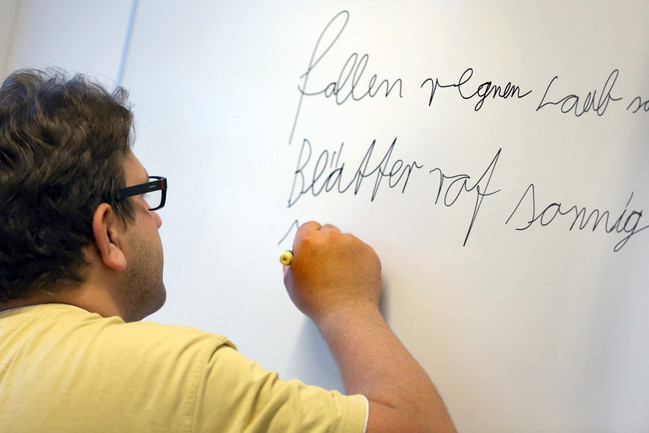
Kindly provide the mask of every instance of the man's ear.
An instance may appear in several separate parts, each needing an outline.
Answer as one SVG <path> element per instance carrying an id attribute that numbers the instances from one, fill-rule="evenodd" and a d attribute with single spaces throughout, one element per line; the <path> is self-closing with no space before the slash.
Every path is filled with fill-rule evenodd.
<path id="1" fill-rule="evenodd" d="M 93 216 L 92 227 L 96 245 L 100 254 L 102 260 L 105 265 L 117 271 L 123 271 L 127 265 L 124 249 L 128 242 L 125 225 L 121 217 L 117 216 L 110 205 L 106 203 L 102 203 L 97 208 Z"/>

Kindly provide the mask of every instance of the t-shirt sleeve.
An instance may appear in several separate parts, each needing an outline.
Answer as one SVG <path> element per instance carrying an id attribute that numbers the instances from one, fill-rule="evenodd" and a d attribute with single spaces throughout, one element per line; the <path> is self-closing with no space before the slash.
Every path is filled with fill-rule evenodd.
<path id="1" fill-rule="evenodd" d="M 197 384 L 195 406 L 192 431 L 292 433 L 304 432 L 317 433 L 363 433 L 366 427 L 368 408 L 367 400 L 361 395 L 346 396 L 336 391 L 330 391 L 314 386 L 308 386 L 297 380 L 281 380 L 276 372 L 270 372 L 243 356 L 230 345 L 221 345 L 207 357 L 204 369 Z"/>

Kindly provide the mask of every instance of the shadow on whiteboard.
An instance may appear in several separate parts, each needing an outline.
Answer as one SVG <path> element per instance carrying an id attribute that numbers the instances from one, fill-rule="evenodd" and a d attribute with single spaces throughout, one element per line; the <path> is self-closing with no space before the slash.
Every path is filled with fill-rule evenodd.
<path id="1" fill-rule="evenodd" d="M 290 371 L 291 375 L 309 385 L 314 385 L 322 387 L 326 389 L 337 390 L 344 394 L 344 387 L 338 369 L 332 356 L 326 344 L 314 323 L 310 319 L 304 318 L 302 329 L 297 340 L 293 353 L 288 359 L 286 371 Z"/>

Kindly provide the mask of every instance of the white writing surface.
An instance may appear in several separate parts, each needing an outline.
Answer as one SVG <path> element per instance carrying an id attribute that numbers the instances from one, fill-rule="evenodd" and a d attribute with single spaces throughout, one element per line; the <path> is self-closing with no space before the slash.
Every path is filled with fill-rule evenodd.
<path id="1" fill-rule="evenodd" d="M 289 247 L 296 225 L 311 219 L 333 223 L 371 243 L 383 261 L 385 290 L 383 309 L 388 322 L 437 383 L 460 432 L 643 432 L 649 430 L 649 375 L 647 270 L 649 239 L 648 125 L 649 117 L 649 35 L 647 2 L 448 2 L 376 1 L 194 3 L 141 1 L 138 5 L 123 84 L 131 90 L 137 119 L 136 152 L 150 173 L 169 176 L 168 205 L 162 210 L 168 304 L 152 319 L 190 325 L 230 336 L 241 352 L 287 378 L 294 377 L 323 386 L 342 388 L 336 369 L 315 328 L 293 308 L 283 290 L 279 252 Z"/>
<path id="2" fill-rule="evenodd" d="M 63 2 L 52 0 L 3 0 L 0 5 L 0 66 L 4 78 L 16 69 L 57 67 L 71 74 L 80 73 L 86 74 L 110 87 L 119 82 L 125 45 L 127 41 L 133 0 L 99 0 L 91 2 L 80 0 L 70 0 Z"/>

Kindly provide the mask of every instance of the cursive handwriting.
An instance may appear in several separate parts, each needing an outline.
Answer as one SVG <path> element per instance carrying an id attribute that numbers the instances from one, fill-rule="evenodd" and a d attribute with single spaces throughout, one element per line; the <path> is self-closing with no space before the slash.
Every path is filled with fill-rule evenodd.
<path id="1" fill-rule="evenodd" d="M 633 236 L 649 227 L 649 226 L 638 227 L 643 214 L 643 210 L 633 210 L 626 216 L 627 209 L 633 197 L 632 192 L 624 209 L 616 220 L 611 223 L 611 212 L 608 210 L 602 211 L 596 208 L 589 212 L 586 208 L 573 205 L 568 207 L 560 203 L 554 202 L 546 206 L 541 212 L 537 214 L 535 191 L 535 184 L 530 184 L 507 220 L 506 225 L 518 211 L 522 204 L 527 200 L 528 206 L 528 211 L 531 211 L 531 216 L 524 226 L 515 228 L 519 230 L 528 230 L 535 222 L 544 227 L 549 225 L 558 217 L 574 217 L 568 231 L 572 231 L 575 227 L 580 231 L 588 228 L 592 221 L 592 232 L 601 226 L 606 233 L 628 233 L 614 247 L 614 252 L 620 251 Z"/>
<path id="2" fill-rule="evenodd" d="M 509 82 L 503 87 L 490 81 L 484 82 L 478 85 L 476 90 L 472 93 L 467 88 L 467 84 L 471 79 L 473 75 L 473 68 L 467 68 L 461 75 L 457 83 L 449 84 L 441 84 L 438 78 L 428 78 L 421 83 L 420 88 L 422 88 L 429 82 L 431 87 L 428 103 L 428 107 L 432 105 L 433 99 L 438 88 L 455 88 L 463 99 L 468 100 L 472 99 L 477 96 L 478 100 L 474 107 L 474 111 L 479 111 L 488 97 L 505 99 L 513 97 L 520 99 L 530 94 L 531 90 L 521 94 L 520 87 Z"/>
<path id="3" fill-rule="evenodd" d="M 337 148 L 316 150 L 309 139 L 303 138 L 288 198 L 288 208 L 292 207 L 305 195 L 317 197 L 325 193 L 359 194 L 362 189 L 371 190 L 370 201 L 374 200 L 382 190 L 399 188 L 404 195 L 412 175 L 425 166 L 416 160 L 409 162 L 396 156 L 396 136 L 386 150 L 380 150 L 376 139 L 360 151 L 364 154 L 359 162 L 346 162 L 345 144 L 341 143 Z M 404 81 L 400 78 L 384 79 L 371 71 L 370 55 L 359 50 L 349 50 L 350 54 L 343 57 L 340 67 L 332 61 L 334 49 L 340 50 L 341 39 L 350 20 L 350 13 L 345 9 L 335 15 L 320 32 L 305 69 L 300 73 L 297 85 L 299 96 L 295 110 L 289 140 L 292 143 L 305 101 L 311 97 L 327 99 L 327 103 L 341 105 L 374 98 L 403 99 Z M 633 192 L 619 215 L 609 210 L 593 209 L 554 202 L 542 207 L 537 206 L 534 184 L 530 183 L 504 224 L 524 220 L 515 230 L 528 230 L 535 226 L 545 227 L 561 220 L 568 221 L 568 230 L 592 230 L 621 237 L 613 249 L 617 253 L 637 234 L 649 227 L 641 224 L 643 210 L 631 210 Z M 516 101 L 529 96 L 533 91 L 511 81 L 477 80 L 473 67 L 467 67 L 456 80 L 431 76 L 419 82 L 430 108 L 439 93 L 455 95 L 460 102 L 467 101 L 477 113 L 487 104 Z M 603 116 L 608 109 L 624 99 L 618 87 L 618 79 L 622 82 L 620 71 L 614 68 L 599 87 L 593 86 L 590 91 L 582 93 L 564 91 L 560 88 L 565 85 L 556 74 L 549 82 L 538 103 L 529 107 L 537 113 L 541 111 L 555 111 L 576 118 L 593 114 Z M 434 204 L 450 208 L 465 198 L 474 201 L 463 244 L 467 244 L 485 199 L 501 191 L 492 187 L 492 181 L 502 150 L 500 148 L 480 175 L 471 175 L 467 173 L 449 174 L 438 167 L 428 171 L 434 182 L 433 190 Z M 649 98 L 637 96 L 625 107 L 628 113 L 649 112 Z M 373 122 L 365 117 L 358 117 L 359 122 Z"/>
<path id="4" fill-rule="evenodd" d="M 355 52 L 351 54 L 341 68 L 338 78 L 314 91 L 307 90 L 310 74 L 335 44 L 343 32 L 349 20 L 349 11 L 343 10 L 336 15 L 325 27 L 318 39 L 311 56 L 307 70 L 299 77 L 304 81 L 297 87 L 300 95 L 289 139 L 289 145 L 292 141 L 300 113 L 303 100 L 305 96 L 314 96 L 323 95 L 327 98 L 333 97 L 337 104 L 341 105 L 350 99 L 358 102 L 368 96 L 372 99 L 383 90 L 386 99 L 396 88 L 399 98 L 403 97 L 402 93 L 403 81 L 399 78 L 391 82 L 386 79 L 379 81 L 376 74 L 372 75 L 363 87 L 360 83 L 369 60 L 369 54 L 360 55 Z M 329 44 L 321 50 L 320 45 L 323 39 L 334 25 L 337 27 Z"/>
<path id="5" fill-rule="evenodd" d="M 643 108 L 644 112 L 649 112 L 649 99 L 643 101 L 641 97 L 637 95 L 627 107 L 627 111 L 631 111 L 633 106 L 635 106 L 635 108 L 632 112 L 632 113 L 636 113 Z"/>
<path id="6" fill-rule="evenodd" d="M 377 195 L 383 180 L 387 178 L 388 188 L 395 188 L 402 184 L 401 192 L 404 193 L 413 170 L 424 167 L 415 161 L 406 165 L 402 159 L 398 159 L 392 162 L 392 156 L 397 140 L 396 136 L 380 160 L 370 165 L 376 144 L 376 140 L 372 141 L 362 159 L 350 177 L 343 181 L 344 175 L 348 175 L 349 171 L 345 162 L 340 163 L 345 143 L 341 143 L 338 150 L 331 152 L 325 149 L 320 153 L 313 164 L 313 156 L 312 145 L 308 139 L 304 139 L 301 147 L 288 201 L 288 207 L 292 206 L 303 196 L 309 193 L 316 197 L 325 192 L 330 192 L 334 190 L 341 194 L 353 187 L 354 195 L 358 194 L 365 179 L 371 177 L 375 178 L 371 198 L 372 202 Z M 307 167 L 313 168 L 307 173 Z"/>
<path id="7" fill-rule="evenodd" d="M 291 222 L 289 229 L 286 232 L 281 238 L 278 242 L 277 245 L 281 245 L 283 241 L 287 239 L 294 231 L 297 231 L 300 226 L 299 220 L 297 219 L 296 219 Z"/>
<path id="8" fill-rule="evenodd" d="M 501 189 L 494 191 L 489 191 L 489 186 L 502 150 L 503 149 L 499 149 L 487 168 L 477 180 L 473 182 L 471 176 L 467 174 L 460 174 L 447 176 L 439 167 L 429 171 L 430 175 L 436 173 L 439 177 L 439 184 L 434 204 L 438 204 L 439 199 L 443 194 L 443 204 L 447 207 L 452 207 L 463 193 L 475 192 L 475 204 L 472 217 L 463 243 L 465 247 L 473 227 L 484 198 L 498 193 Z"/>
<path id="9" fill-rule="evenodd" d="M 620 101 L 623 97 L 613 97 L 612 92 L 620 72 L 616 69 L 611 72 L 599 94 L 599 99 L 597 90 L 588 92 L 580 106 L 580 97 L 575 94 L 568 95 L 556 101 L 550 101 L 546 102 L 550 89 L 559 76 L 555 76 L 548 85 L 541 101 L 536 109 L 537 113 L 541 109 L 549 105 L 560 105 L 561 112 L 565 114 L 572 112 L 577 118 L 592 110 L 599 116 L 603 116 L 607 109 L 610 102 Z"/>

